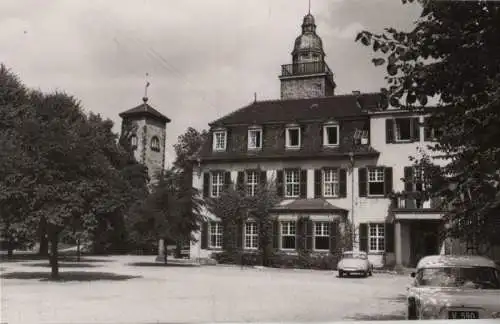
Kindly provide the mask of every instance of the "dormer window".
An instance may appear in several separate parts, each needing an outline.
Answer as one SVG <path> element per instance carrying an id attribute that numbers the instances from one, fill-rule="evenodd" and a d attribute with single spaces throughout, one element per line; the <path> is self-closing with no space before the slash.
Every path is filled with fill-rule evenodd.
<path id="1" fill-rule="evenodd" d="M 160 141 L 158 137 L 157 136 L 153 136 L 151 140 L 151 150 L 158 152 L 160 152 Z"/>
<path id="2" fill-rule="evenodd" d="M 301 144 L 301 130 L 299 126 L 294 126 L 292 127 L 287 127 L 286 130 L 286 134 L 285 138 L 286 142 L 286 148 L 292 149 L 296 149 L 300 148 Z"/>
<path id="3" fill-rule="evenodd" d="M 262 128 L 250 128 L 248 131 L 248 149 L 253 150 L 257 150 L 262 148 Z"/>
<path id="4" fill-rule="evenodd" d="M 335 124 L 330 124 L 332 125 L 324 125 L 323 128 L 323 142 L 325 146 L 335 146 L 339 145 L 339 125 Z"/>
<path id="5" fill-rule="evenodd" d="M 224 151 L 226 150 L 227 138 L 227 132 L 224 130 L 218 130 L 213 132 L 213 150 L 216 151 Z"/>

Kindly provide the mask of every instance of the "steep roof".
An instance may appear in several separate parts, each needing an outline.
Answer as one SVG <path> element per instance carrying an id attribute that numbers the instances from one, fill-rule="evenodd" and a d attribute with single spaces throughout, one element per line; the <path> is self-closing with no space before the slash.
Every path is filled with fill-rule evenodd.
<path id="1" fill-rule="evenodd" d="M 159 120 L 164 123 L 170 123 L 171 121 L 170 119 L 152 107 L 147 103 L 147 98 L 143 98 L 143 103 L 133 108 L 123 112 L 118 115 L 122 118 L 129 117 L 148 117 Z"/>
<path id="2" fill-rule="evenodd" d="M 326 120 L 332 118 L 337 118 L 363 116 L 368 116 L 367 110 L 376 108 L 380 105 L 381 97 L 379 93 L 367 93 L 365 94 L 350 94 L 325 97 L 302 99 L 258 101 L 252 103 L 210 123 L 209 126 L 240 124 L 259 124 L 303 121 L 310 120 Z"/>

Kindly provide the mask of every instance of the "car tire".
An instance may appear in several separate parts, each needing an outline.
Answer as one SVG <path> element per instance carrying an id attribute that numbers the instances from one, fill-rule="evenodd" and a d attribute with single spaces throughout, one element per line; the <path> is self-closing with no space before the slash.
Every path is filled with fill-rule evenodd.
<path id="1" fill-rule="evenodd" d="M 368 271 L 367 271 L 363 273 L 363 277 L 365 278 L 368 277 L 369 273 Z"/>
<path id="2" fill-rule="evenodd" d="M 345 275 L 344 274 L 340 269 L 338 273 L 339 278 L 341 278 Z"/>
<path id="3" fill-rule="evenodd" d="M 410 320 L 418 320 L 417 311 L 416 303 L 414 298 L 409 298 L 408 300 L 407 315 L 407 319 Z"/>

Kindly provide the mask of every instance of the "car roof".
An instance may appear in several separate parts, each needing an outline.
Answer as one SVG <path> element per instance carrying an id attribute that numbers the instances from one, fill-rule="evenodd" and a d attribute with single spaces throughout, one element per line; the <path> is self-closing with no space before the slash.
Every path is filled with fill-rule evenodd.
<path id="1" fill-rule="evenodd" d="M 451 267 L 491 267 L 495 268 L 496 266 L 495 262 L 490 259 L 489 258 L 477 255 L 431 255 L 423 258 L 419 261 L 417 265 L 417 269 L 428 268 Z"/>

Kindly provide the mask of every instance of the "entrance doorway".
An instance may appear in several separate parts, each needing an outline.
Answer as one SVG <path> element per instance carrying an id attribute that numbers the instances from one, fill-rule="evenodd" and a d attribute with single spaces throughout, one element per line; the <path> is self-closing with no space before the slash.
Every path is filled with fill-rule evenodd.
<path id="1" fill-rule="evenodd" d="M 418 220 L 420 221 L 415 221 L 410 224 L 410 244 L 411 248 L 410 251 L 410 263 L 412 267 L 415 267 L 420 259 L 425 256 L 439 254 L 440 250 L 440 221 L 427 221 Z"/>

